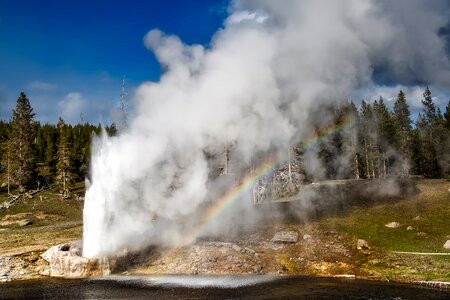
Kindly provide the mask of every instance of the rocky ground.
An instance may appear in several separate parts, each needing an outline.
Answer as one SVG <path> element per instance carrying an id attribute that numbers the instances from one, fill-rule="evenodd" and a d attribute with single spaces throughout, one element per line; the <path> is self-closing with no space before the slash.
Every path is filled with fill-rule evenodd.
<path id="1" fill-rule="evenodd" d="M 190 246 L 175 249 L 161 248 L 150 248 L 142 253 L 122 255 L 111 264 L 112 271 L 127 274 L 157 274 L 161 273 L 176 274 L 210 275 L 217 274 L 290 274 L 331 275 L 366 275 L 357 264 L 359 254 L 353 242 L 335 232 L 318 232 L 311 228 L 308 232 L 288 230 L 275 232 L 273 238 L 267 239 L 257 234 L 253 234 L 239 241 L 200 241 Z M 0 258 L 0 279 L 6 280 L 29 279 L 50 275 L 72 277 L 81 277 L 101 274 L 94 268 L 86 272 L 84 266 L 80 262 L 79 252 L 67 260 L 69 252 L 78 251 L 67 248 L 60 256 L 47 252 L 41 256 L 39 252 L 29 252 Z M 63 243 L 59 248 L 65 248 Z"/>
<path id="2" fill-rule="evenodd" d="M 80 245 L 64 243 L 81 237 L 80 221 L 75 218 L 65 218 L 63 213 L 39 207 L 35 212 L 19 211 L 0 214 L 0 249 L 0 281 L 41 278 L 49 275 L 58 276 L 79 277 L 112 273 L 129 274 L 199 274 L 203 275 L 220 274 L 295 274 L 325 276 L 344 276 L 408 282 L 429 281 L 450 281 L 450 249 L 444 248 L 450 238 L 450 181 L 423 181 L 418 184 L 419 191 L 417 195 L 378 204 L 359 204 L 335 216 L 318 217 L 306 223 L 289 221 L 267 224 L 233 237 L 198 240 L 191 245 L 174 249 L 151 247 L 139 253 L 124 253 L 108 261 L 88 260 L 80 257 Z M 69 207 L 70 203 L 60 202 L 69 214 L 74 209 Z M 61 244 L 46 254 L 42 255 L 50 246 Z M 26 224 L 20 220 L 29 220 L 33 224 Z"/>
<path id="3" fill-rule="evenodd" d="M 332 275 L 353 275 L 362 273 L 355 263 L 358 259 L 358 252 L 351 241 L 335 232 L 318 232 L 311 228 L 307 232 L 291 230 L 276 231 L 271 239 L 267 239 L 257 233 L 235 241 L 220 242 L 216 241 L 207 241 L 199 242 L 189 247 L 174 249 L 154 249 L 150 259 L 144 263 L 140 263 L 125 272 L 135 274 L 162 273 L 187 274 L 200 274 L 204 275 L 219 274 L 287 274 Z"/>

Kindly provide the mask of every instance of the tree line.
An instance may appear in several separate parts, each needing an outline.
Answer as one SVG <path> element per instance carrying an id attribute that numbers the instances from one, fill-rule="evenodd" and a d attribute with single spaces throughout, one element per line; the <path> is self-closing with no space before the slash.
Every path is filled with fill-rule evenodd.
<path id="1" fill-rule="evenodd" d="M 382 178 L 388 176 L 403 176 L 418 175 L 431 178 L 450 176 L 450 100 L 443 114 L 433 101 L 430 89 L 427 87 L 423 93 L 422 110 L 414 122 L 411 117 L 411 113 L 404 92 L 400 91 L 391 112 L 382 97 L 372 103 L 363 100 L 359 108 L 352 102 L 341 104 L 334 104 L 326 108 L 332 116 L 331 127 L 335 129 L 331 136 L 316 147 L 306 149 L 301 143 L 293 149 L 297 155 L 302 157 L 311 152 L 320 161 L 322 173 L 304 171 L 310 179 Z M 90 156 L 92 137 L 103 131 L 100 124 L 96 126 L 88 123 L 72 125 L 67 124 L 60 117 L 57 124 L 42 124 L 34 120 L 34 113 L 29 100 L 25 94 L 20 93 L 10 121 L 0 121 L 0 171 L 6 178 L 8 189 L 12 186 L 23 192 L 29 189 L 57 184 L 65 197 L 69 196 L 69 183 L 83 180 L 87 174 Z M 328 129 L 318 123 L 315 127 L 315 134 L 320 137 Z M 104 127 L 108 135 L 112 136 L 118 134 L 114 124 Z M 304 162 L 308 170 L 308 161 Z"/>
<path id="2" fill-rule="evenodd" d="M 69 183 L 83 180 L 88 172 L 92 136 L 100 134 L 102 128 L 100 124 L 96 126 L 88 123 L 72 125 L 66 124 L 61 117 L 57 124 L 42 124 L 34 120 L 35 115 L 29 99 L 22 91 L 18 98 L 16 106 L 12 112 L 11 121 L 0 120 L 0 172 L 4 174 L 9 193 L 12 187 L 18 188 L 19 192 L 23 192 L 29 189 L 57 184 L 65 197 L 69 196 Z M 116 135 L 117 131 L 114 124 L 105 127 L 106 132 L 110 135 Z"/>
<path id="3" fill-rule="evenodd" d="M 383 178 L 387 176 L 404 176 L 417 175 L 429 178 L 448 177 L 450 173 L 450 100 L 447 105 L 444 114 L 434 103 L 430 89 L 427 87 L 423 93 L 422 104 L 422 109 L 415 121 L 412 120 L 405 93 L 400 91 L 393 106 L 393 111 L 389 110 L 383 98 L 374 101 L 370 103 L 363 100 L 358 109 L 353 102 L 331 107 L 333 128 L 343 128 L 334 133 L 327 141 L 322 143 L 316 148 L 309 150 L 302 149 L 302 144 L 296 150 L 302 155 L 307 151 L 313 151 L 319 159 L 323 171 L 309 176 L 315 179 L 378 178 Z M 316 133 L 319 137 L 324 129 L 317 125 Z"/>

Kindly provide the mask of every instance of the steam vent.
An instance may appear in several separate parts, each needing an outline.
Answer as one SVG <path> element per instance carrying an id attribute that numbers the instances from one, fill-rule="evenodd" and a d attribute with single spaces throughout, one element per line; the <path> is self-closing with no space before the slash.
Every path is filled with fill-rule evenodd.
<path id="1" fill-rule="evenodd" d="M 42 256 L 49 264 L 49 275 L 53 277 L 80 278 L 95 276 L 107 275 L 111 273 L 112 265 L 113 265 L 111 260 L 107 258 L 95 258 L 91 259 L 81 256 L 82 252 L 82 241 L 69 242 L 71 243 L 60 244 L 52 247 L 42 254 Z"/>

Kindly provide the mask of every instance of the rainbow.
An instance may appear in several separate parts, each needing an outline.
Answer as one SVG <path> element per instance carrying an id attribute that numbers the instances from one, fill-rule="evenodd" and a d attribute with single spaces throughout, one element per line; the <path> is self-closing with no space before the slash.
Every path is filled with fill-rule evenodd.
<path id="1" fill-rule="evenodd" d="M 193 244 L 197 238 L 213 220 L 217 218 L 223 211 L 233 203 L 239 199 L 244 195 L 252 191 L 252 189 L 257 181 L 261 178 L 273 172 L 275 164 L 268 163 L 261 166 L 255 170 L 255 174 L 246 176 L 243 180 L 241 184 L 230 190 L 224 195 L 218 199 L 214 201 L 214 203 L 208 207 L 200 222 L 198 227 L 193 230 L 182 243 L 183 246 Z"/>
<path id="2" fill-rule="evenodd" d="M 201 236 L 210 223 L 218 217 L 225 209 L 229 207 L 238 200 L 243 198 L 244 195 L 250 193 L 257 182 L 262 178 L 270 175 L 280 166 L 288 161 L 290 159 L 266 163 L 257 168 L 253 173 L 246 176 L 239 185 L 228 191 L 225 195 L 214 201 L 206 210 L 197 226 L 190 232 L 182 242 L 180 246 L 188 246 L 193 244 L 199 236 Z M 338 126 L 333 126 L 327 127 L 321 135 L 312 136 L 304 140 L 304 150 L 310 149 L 326 141 L 331 137 L 340 132 L 354 125 L 353 120 L 347 120 Z"/>

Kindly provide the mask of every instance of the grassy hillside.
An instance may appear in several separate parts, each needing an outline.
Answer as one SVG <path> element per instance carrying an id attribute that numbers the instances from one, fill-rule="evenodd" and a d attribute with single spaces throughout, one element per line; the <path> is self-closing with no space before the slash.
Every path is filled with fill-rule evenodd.
<path id="1" fill-rule="evenodd" d="M 322 221 L 324 226 L 334 227 L 339 230 L 368 241 L 373 246 L 385 251 L 437 252 L 445 252 L 442 246 L 446 240 L 450 238 L 450 183 L 445 180 L 423 180 L 418 183 L 420 193 L 414 196 L 397 200 L 392 203 L 386 203 L 369 207 L 362 207 L 356 208 L 343 217 L 332 218 Z M 391 222 L 398 222 L 401 226 L 397 228 L 388 228 L 384 225 Z M 412 230 L 407 230 L 408 226 L 412 226 Z"/>
<path id="2" fill-rule="evenodd" d="M 0 255 L 20 253 L 28 251 L 35 251 L 45 249 L 54 244 L 72 240 L 81 239 L 82 229 L 82 216 L 83 202 L 70 199 L 63 199 L 57 189 L 48 189 L 29 197 L 22 196 L 16 203 L 7 209 L 0 210 Z M 0 194 L 0 204 L 8 199 L 6 191 L 3 190 Z M 82 192 L 82 183 L 78 183 L 72 187 L 78 193 Z M 28 220 L 33 224 L 26 226 L 20 226 L 17 221 Z M 12 194 L 16 194 L 15 190 Z"/>
<path id="3" fill-rule="evenodd" d="M 450 253 L 450 250 L 442 248 L 445 241 L 450 239 L 450 182 L 446 180 L 419 180 L 417 186 L 420 192 L 414 196 L 402 198 L 391 203 L 385 203 L 369 207 L 356 207 L 344 216 L 331 218 L 319 221 L 317 225 L 324 230 L 332 228 L 349 235 L 355 239 L 365 239 L 372 249 L 364 257 L 362 267 L 372 274 L 386 278 L 394 278 L 409 277 L 417 279 L 438 279 L 450 281 L 450 255 L 444 256 L 401 254 L 392 251 L 430 253 Z M 399 228 L 388 228 L 384 225 L 391 222 L 401 223 Z"/>

